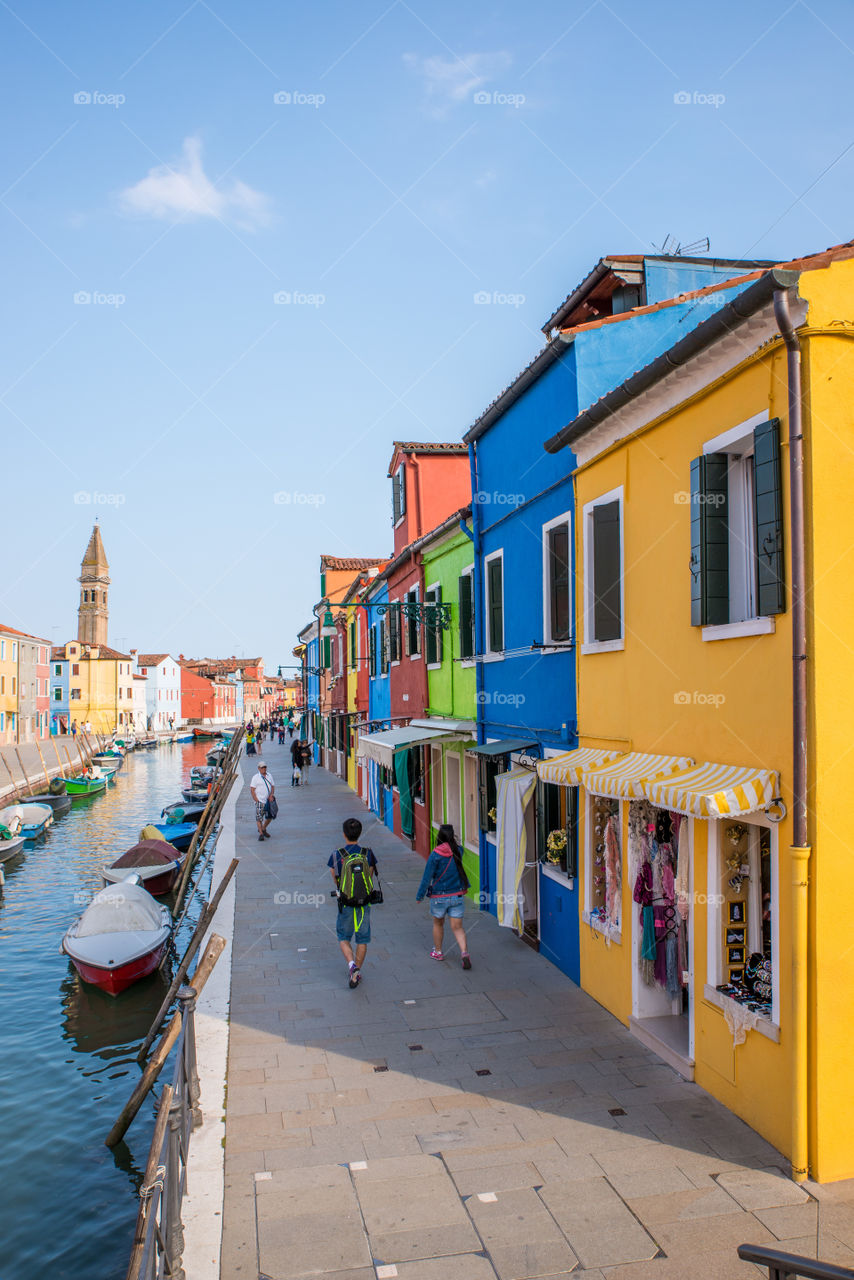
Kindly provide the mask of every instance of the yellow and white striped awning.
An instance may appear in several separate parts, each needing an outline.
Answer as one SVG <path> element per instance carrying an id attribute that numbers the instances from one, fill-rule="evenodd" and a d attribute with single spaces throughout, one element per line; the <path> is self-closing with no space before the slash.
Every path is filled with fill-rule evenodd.
<path id="1" fill-rule="evenodd" d="M 682 773 L 644 785 L 644 793 L 655 805 L 686 815 L 704 818 L 720 818 L 740 816 L 766 808 L 780 793 L 779 773 L 754 767 L 745 767 L 708 763 L 704 763 Z"/>
<path id="2" fill-rule="evenodd" d="M 585 770 L 600 769 L 607 763 L 617 759 L 622 753 L 615 751 L 596 748 L 579 748 L 572 751 L 536 762 L 538 778 L 545 782 L 567 786 L 576 786 Z"/>
<path id="3" fill-rule="evenodd" d="M 666 778 L 671 775 L 691 768 L 695 763 L 693 759 L 686 757 L 661 755 L 637 752 L 631 752 L 621 756 L 609 765 L 586 772 L 581 779 L 581 783 L 589 793 L 617 799 L 640 799 L 649 794 L 642 784 Z"/>

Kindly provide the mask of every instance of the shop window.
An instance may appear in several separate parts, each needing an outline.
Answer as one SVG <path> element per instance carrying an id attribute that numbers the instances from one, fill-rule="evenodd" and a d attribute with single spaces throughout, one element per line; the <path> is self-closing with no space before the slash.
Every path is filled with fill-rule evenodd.
<path id="1" fill-rule="evenodd" d="M 487 651 L 495 655 L 504 651 L 504 609 L 503 586 L 503 552 L 498 552 L 485 560 L 486 588 Z"/>
<path id="2" fill-rule="evenodd" d="M 537 783 L 537 855 L 540 862 L 545 866 L 561 873 L 573 880 L 577 873 L 577 822 L 578 788 L 541 782 Z"/>
<path id="3" fill-rule="evenodd" d="M 584 648 L 606 645 L 612 648 L 623 647 L 623 568 L 622 489 L 604 495 L 585 506 L 583 525 L 584 551 Z"/>
<path id="4" fill-rule="evenodd" d="M 771 419 L 752 428 L 736 428 L 708 444 L 702 455 L 691 463 L 691 621 L 693 626 L 712 626 L 739 623 L 784 612 L 785 606 L 779 419 Z"/>
<path id="5" fill-rule="evenodd" d="M 412 800 L 424 803 L 425 797 L 425 786 L 424 753 L 422 747 L 414 747 L 407 750 L 407 759 L 410 793 Z M 396 787 L 396 778 L 393 783 Z"/>
<path id="6" fill-rule="evenodd" d="M 442 759 L 442 748 L 430 748 L 431 758 L 431 810 L 433 825 L 438 827 L 444 820 L 444 809 Z"/>
<path id="7" fill-rule="evenodd" d="M 489 833 L 494 832 L 497 826 L 497 789 L 496 780 L 499 774 L 506 772 L 508 767 L 506 754 L 495 757 L 480 755 L 476 756 L 478 769 L 479 822 L 481 831 Z"/>
<path id="8" fill-rule="evenodd" d="M 443 631 L 441 625 L 441 611 L 438 607 L 442 600 L 441 586 L 437 584 L 425 590 L 426 619 L 425 624 L 425 658 L 428 666 L 441 664 L 443 660 Z"/>
<path id="9" fill-rule="evenodd" d="M 567 516 L 562 516 L 555 521 L 544 527 L 544 556 L 545 596 L 544 639 L 546 643 L 568 641 L 570 637 L 570 557 L 571 553 L 569 520 Z"/>
<path id="10" fill-rule="evenodd" d="M 449 750 L 446 755 L 447 804 L 446 802 L 447 822 L 451 824 L 458 842 L 462 843 L 462 807 L 461 784 L 461 768 L 460 757 L 455 751 Z"/>
<path id="11" fill-rule="evenodd" d="M 464 660 L 473 658 L 475 652 L 475 627 L 473 577 L 473 568 L 464 572 L 458 579 L 460 657 Z"/>
<path id="12" fill-rule="evenodd" d="M 605 797 L 589 796 L 586 829 L 585 886 L 586 892 L 586 916 L 590 924 L 607 932 L 619 933 L 621 929 L 622 871 L 621 828 L 619 801 Z"/>
<path id="13" fill-rule="evenodd" d="M 716 823 L 718 849 L 710 882 L 710 932 L 711 971 L 718 992 L 746 1007 L 749 1012 L 762 1016 L 779 1025 L 779 999 L 778 982 L 776 830 L 760 822 L 724 821 Z"/>

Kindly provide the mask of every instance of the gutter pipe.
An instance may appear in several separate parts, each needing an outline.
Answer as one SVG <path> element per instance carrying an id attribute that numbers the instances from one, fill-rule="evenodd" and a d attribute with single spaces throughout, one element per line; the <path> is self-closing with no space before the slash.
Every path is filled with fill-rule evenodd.
<path id="1" fill-rule="evenodd" d="M 785 289 L 774 289 L 774 316 L 787 350 L 787 374 L 790 482 L 793 702 L 792 744 L 793 752 L 793 826 L 790 850 L 792 870 L 792 1005 L 793 1040 L 792 1095 L 792 1177 L 797 1183 L 807 1180 L 809 1169 L 809 1060 L 808 954 L 809 862 L 812 850 L 808 842 L 807 796 L 808 792 L 808 746 L 807 731 L 808 681 L 807 658 L 803 411 L 800 343 L 792 323 L 789 296 Z"/>

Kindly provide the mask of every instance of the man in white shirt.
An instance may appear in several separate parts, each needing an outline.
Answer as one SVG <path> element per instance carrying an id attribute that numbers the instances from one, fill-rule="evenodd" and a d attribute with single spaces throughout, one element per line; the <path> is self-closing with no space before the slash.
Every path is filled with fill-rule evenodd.
<path id="1" fill-rule="evenodd" d="M 250 790 L 255 805 L 256 819 L 259 835 L 259 841 L 271 838 L 267 832 L 267 828 L 272 818 L 267 808 L 267 802 L 273 798 L 275 791 L 275 783 L 268 771 L 267 765 L 262 759 L 258 766 L 258 770 L 253 776 L 250 783 Z"/>

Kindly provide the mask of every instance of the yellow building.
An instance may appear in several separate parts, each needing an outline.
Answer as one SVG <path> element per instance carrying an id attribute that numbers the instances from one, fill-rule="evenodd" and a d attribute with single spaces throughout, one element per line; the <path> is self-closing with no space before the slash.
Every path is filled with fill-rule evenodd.
<path id="1" fill-rule="evenodd" d="M 18 639 L 16 635 L 0 631 L 0 744 L 15 743 L 17 739 L 18 675 Z"/>
<path id="2" fill-rule="evenodd" d="M 854 952 L 846 906 L 854 900 L 854 867 L 847 828 L 854 696 L 851 667 L 854 612 L 851 495 L 854 491 L 854 340 L 854 247 L 845 246 L 762 274 L 667 353 L 584 412 L 546 444 L 575 452 L 580 806 L 581 984 L 643 1041 L 732 1109 L 792 1160 L 794 1177 L 827 1181 L 854 1176 L 854 1110 L 850 1103 L 851 1047 L 854 1042 Z M 805 515 L 803 536 L 798 518 L 802 473 Z"/>
<path id="3" fill-rule="evenodd" d="M 106 646 L 91 646 L 72 640 L 61 649 L 54 651 L 54 658 L 68 660 L 69 712 L 69 727 L 75 720 L 80 730 L 88 723 L 95 734 L 110 735 L 117 730 L 144 729 L 144 724 L 134 723 L 134 662 L 131 656 L 114 650 Z"/>

